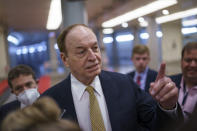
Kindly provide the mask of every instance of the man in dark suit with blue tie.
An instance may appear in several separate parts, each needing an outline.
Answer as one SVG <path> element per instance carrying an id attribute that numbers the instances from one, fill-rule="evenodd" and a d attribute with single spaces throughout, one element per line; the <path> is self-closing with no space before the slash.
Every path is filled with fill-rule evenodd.
<path id="1" fill-rule="evenodd" d="M 18 65 L 10 70 L 8 74 L 8 83 L 12 93 L 16 96 L 17 100 L 14 101 L 1 106 L 0 109 L 0 124 L 5 117 L 9 113 L 12 111 L 22 108 L 23 108 L 33 103 L 40 95 L 37 89 L 38 85 L 37 86 L 38 80 L 37 82 L 35 74 L 33 71 L 29 66 L 25 65 Z"/>
<path id="2" fill-rule="evenodd" d="M 157 72 L 153 70 L 148 67 L 148 64 L 150 60 L 150 52 L 147 46 L 142 44 L 138 44 L 133 47 L 131 59 L 135 67 L 135 71 L 130 72 L 127 74 L 130 78 L 136 82 L 141 89 L 147 92 L 149 92 L 150 83 L 155 81 L 157 74 Z"/>
<path id="3" fill-rule="evenodd" d="M 165 64 L 162 64 L 161 69 L 156 81 L 151 84 L 150 91 L 151 96 L 140 90 L 134 82 L 129 79 L 127 75 L 111 72 L 101 70 L 101 55 L 96 36 L 90 28 L 85 25 L 77 24 L 70 26 L 62 32 L 58 38 L 58 45 L 61 58 L 66 67 L 70 68 L 71 72 L 67 78 L 53 87 L 44 92 L 43 96 L 47 95 L 51 97 L 55 100 L 62 110 L 61 118 L 76 120 L 83 131 L 121 131 L 154 130 L 152 129 L 158 130 L 162 129 L 165 125 L 174 124 L 177 120 L 176 106 L 178 95 L 178 90 L 173 82 L 169 78 L 165 77 Z M 92 105 L 98 105 L 97 111 L 99 115 L 94 116 Z M 88 88 L 92 87 L 94 92 L 93 94 L 89 93 Z M 154 104 L 153 97 L 158 103 L 159 104 Z M 93 103 L 92 97 L 94 97 L 94 101 Z M 99 117 L 100 119 L 94 120 Z M 175 115 L 175 117 L 171 116 Z"/>

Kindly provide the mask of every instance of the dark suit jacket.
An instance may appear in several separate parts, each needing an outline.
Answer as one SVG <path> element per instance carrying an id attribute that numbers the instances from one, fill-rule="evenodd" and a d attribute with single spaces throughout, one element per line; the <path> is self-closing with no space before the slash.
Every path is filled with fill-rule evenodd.
<path id="1" fill-rule="evenodd" d="M 187 121 L 185 122 L 187 123 L 182 124 L 178 131 L 197 131 L 197 123 L 196 125 L 197 117 L 197 106 L 195 106 L 194 111 L 191 116 L 191 118 Z"/>
<path id="2" fill-rule="evenodd" d="M 149 94 L 150 83 L 155 81 L 157 74 L 157 72 L 153 70 L 149 69 L 148 70 L 145 84 L 145 88 L 144 88 L 146 92 L 148 92 Z M 135 75 L 135 71 L 133 71 L 127 74 L 133 81 Z"/>
<path id="3" fill-rule="evenodd" d="M 2 121 L 7 115 L 8 114 L 12 111 L 13 111 L 20 108 L 20 102 L 17 100 L 14 101 L 1 106 L 0 109 L 0 124 Z"/>
<path id="4" fill-rule="evenodd" d="M 172 80 L 180 90 L 180 85 L 182 77 L 182 74 L 178 74 L 176 75 L 170 76 L 170 77 Z"/>
<path id="5" fill-rule="evenodd" d="M 127 131 L 150 130 L 153 124 L 160 128 L 164 127 L 163 123 L 169 124 L 168 122 L 176 121 L 170 117 L 160 110 L 148 93 L 141 91 L 133 81 L 129 80 L 127 75 L 116 73 L 102 71 L 99 76 L 105 99 L 108 111 L 112 129 L 114 131 Z M 64 80 L 58 84 L 44 92 L 42 96 L 47 95 L 53 98 L 57 102 L 61 109 L 63 109 L 66 111 L 63 116 L 63 118 L 71 119 L 77 122 L 77 118 L 76 114 L 72 95 L 71 90 L 71 85 L 70 74 L 67 79 Z"/>

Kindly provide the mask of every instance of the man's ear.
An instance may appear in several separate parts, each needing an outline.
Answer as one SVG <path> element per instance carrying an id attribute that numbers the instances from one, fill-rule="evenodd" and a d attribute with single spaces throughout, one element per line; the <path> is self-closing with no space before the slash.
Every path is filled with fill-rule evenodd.
<path id="1" fill-rule="evenodd" d="M 61 58 L 65 66 L 69 68 L 68 57 L 69 56 L 64 55 L 66 54 L 61 52 L 60 55 Z"/>

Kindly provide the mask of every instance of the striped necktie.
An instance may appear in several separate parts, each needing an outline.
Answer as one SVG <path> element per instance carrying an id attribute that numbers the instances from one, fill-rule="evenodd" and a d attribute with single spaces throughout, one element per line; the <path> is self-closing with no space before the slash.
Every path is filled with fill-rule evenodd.
<path id="1" fill-rule="evenodd" d="M 91 121 L 92 131 L 105 131 L 105 128 L 103 120 L 99 106 L 98 102 L 95 95 L 94 96 L 94 91 L 93 87 L 89 86 L 86 88 L 86 92 L 87 90 L 89 94 L 90 108 L 90 117 Z"/>

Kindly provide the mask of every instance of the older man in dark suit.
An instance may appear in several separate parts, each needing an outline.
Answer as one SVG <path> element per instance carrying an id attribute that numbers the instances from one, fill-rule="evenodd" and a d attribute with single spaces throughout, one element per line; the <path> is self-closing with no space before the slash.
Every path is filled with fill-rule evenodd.
<path id="1" fill-rule="evenodd" d="M 48 90 L 43 94 L 52 97 L 58 104 L 63 111 L 62 116 L 64 118 L 68 118 L 77 121 L 82 130 L 87 131 L 124 131 L 151 130 L 155 129 L 158 130 L 164 127 L 165 124 L 176 122 L 176 117 L 172 117 L 173 113 L 175 109 L 178 96 L 178 90 L 170 79 L 164 76 L 165 65 L 162 65 L 157 81 L 153 82 L 151 85 L 150 91 L 151 97 L 146 93 L 140 90 L 134 82 L 129 80 L 128 76 L 122 74 L 104 71 L 101 70 L 101 55 L 96 36 L 91 29 L 84 25 L 76 24 L 69 27 L 61 33 L 58 39 L 58 46 L 60 50 L 61 58 L 66 67 L 70 68 L 71 74 L 64 80 Z M 159 103 L 157 104 L 154 103 L 152 97 Z"/>

